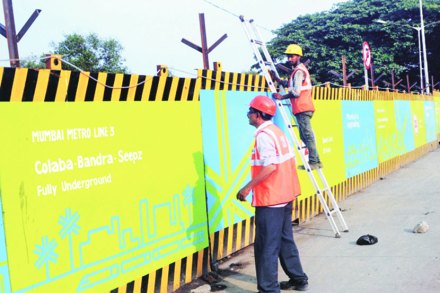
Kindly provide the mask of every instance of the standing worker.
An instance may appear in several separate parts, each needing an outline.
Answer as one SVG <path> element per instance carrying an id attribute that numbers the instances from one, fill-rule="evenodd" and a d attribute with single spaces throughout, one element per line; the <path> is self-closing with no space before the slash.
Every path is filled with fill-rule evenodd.
<path id="1" fill-rule="evenodd" d="M 289 45 L 284 53 L 287 55 L 288 61 L 292 64 L 293 70 L 288 82 L 283 81 L 276 77 L 277 82 L 281 83 L 284 87 L 288 87 L 288 93 L 284 95 L 277 93 L 272 94 L 274 99 L 290 99 L 292 106 L 292 111 L 297 121 L 300 137 L 309 151 L 309 164 L 311 169 L 316 169 L 324 167 L 318 155 L 314 134 L 311 125 L 311 119 L 315 110 L 312 97 L 312 86 L 309 72 L 305 65 L 299 61 L 303 55 L 302 48 L 296 44 Z M 299 169 L 305 169 L 304 166 L 299 166 Z"/>
<path id="2" fill-rule="evenodd" d="M 300 193 L 299 179 L 296 173 L 294 151 L 282 130 L 272 123 L 271 119 L 275 115 L 276 107 L 274 101 L 265 96 L 256 96 L 251 102 L 247 116 L 250 124 L 256 128 L 254 149 L 251 158 L 251 181 L 241 188 L 237 194 L 237 199 L 244 202 L 252 189 L 252 204 L 255 208 L 255 215 L 256 231 L 254 249 L 257 284 L 259 292 L 280 292 L 280 289 L 293 289 L 303 291 L 308 288 L 308 277 L 303 271 L 298 250 L 294 241 L 291 222 L 292 218 L 292 203 Z M 284 271 L 291 280 L 278 283 L 278 257 Z"/>

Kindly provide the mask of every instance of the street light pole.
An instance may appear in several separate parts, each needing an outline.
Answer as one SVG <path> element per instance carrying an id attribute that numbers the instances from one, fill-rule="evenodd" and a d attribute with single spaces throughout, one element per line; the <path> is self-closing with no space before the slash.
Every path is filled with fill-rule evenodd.
<path id="1" fill-rule="evenodd" d="M 425 86 L 426 94 L 430 94 L 430 90 L 429 77 L 428 69 L 427 54 L 425 36 L 424 28 L 423 13 L 422 0 L 419 0 L 420 12 L 421 31 L 423 47 L 424 66 L 425 80 Z"/>
<path id="2" fill-rule="evenodd" d="M 418 35 L 418 39 L 419 57 L 419 61 L 420 79 L 420 88 L 422 95 L 424 91 L 423 81 L 423 77 L 422 62 L 422 58 L 421 41 L 421 28 L 417 27 L 411 27 L 416 30 Z"/>

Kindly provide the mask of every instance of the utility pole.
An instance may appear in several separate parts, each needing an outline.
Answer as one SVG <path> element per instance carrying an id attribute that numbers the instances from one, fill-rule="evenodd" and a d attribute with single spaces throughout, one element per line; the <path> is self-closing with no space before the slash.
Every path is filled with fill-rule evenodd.
<path id="1" fill-rule="evenodd" d="M 182 39 L 181 41 L 185 44 L 194 49 L 202 53 L 203 59 L 204 69 L 209 69 L 209 61 L 208 56 L 211 51 L 220 44 L 223 40 L 227 38 L 227 34 L 225 34 L 219 39 L 210 47 L 208 49 L 207 41 L 204 14 L 200 12 L 199 17 L 200 29 L 201 35 L 201 39 L 202 47 L 199 46 L 183 38 Z"/>
<path id="2" fill-rule="evenodd" d="M 38 16 L 42 10 L 36 9 L 19 32 L 20 33 L 16 34 L 15 22 L 13 10 L 12 0 L 3 0 L 3 7 L 5 19 L 5 26 L 0 23 L 0 34 L 6 37 L 8 46 L 10 63 L 11 67 L 20 67 L 19 58 L 18 48 L 17 44 L 21 39 Z"/>
<path id="3" fill-rule="evenodd" d="M 429 75 L 428 71 L 427 52 L 425 37 L 424 23 L 423 18 L 423 7 L 422 0 L 419 0 L 420 16 L 421 28 L 421 32 L 423 47 L 424 68 L 425 74 L 425 86 L 426 94 L 430 95 Z"/>
<path id="4" fill-rule="evenodd" d="M 20 67 L 19 60 L 19 56 L 17 42 L 16 34 L 15 23 L 12 4 L 12 0 L 3 0 L 3 4 L 5 19 L 6 35 L 9 53 L 10 63 L 11 67 Z"/>

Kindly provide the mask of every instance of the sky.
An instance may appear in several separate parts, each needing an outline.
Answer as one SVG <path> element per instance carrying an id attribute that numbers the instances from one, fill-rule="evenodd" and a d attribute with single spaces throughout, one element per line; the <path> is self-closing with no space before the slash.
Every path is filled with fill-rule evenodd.
<path id="1" fill-rule="evenodd" d="M 247 19 L 253 19 L 264 41 L 268 43 L 274 36 L 271 31 L 276 29 L 302 15 L 330 10 L 334 4 L 348 0 L 194 0 L 45 0 L 12 0 L 14 11 L 15 23 L 17 34 L 35 9 L 42 9 L 41 13 L 18 44 L 20 60 L 49 53 L 53 50 L 52 43 L 60 43 L 68 34 L 77 33 L 83 35 L 95 33 L 102 39 L 116 39 L 123 47 L 121 54 L 131 74 L 156 75 L 158 65 L 166 65 L 174 76 L 187 77 L 196 74 L 196 69 L 203 68 L 202 54 L 181 42 L 183 38 L 201 47 L 199 15 L 204 14 L 208 48 L 226 33 L 228 37 L 222 42 L 208 55 L 210 69 L 213 69 L 213 62 L 221 62 L 223 71 L 236 72 L 247 72 L 255 62 L 251 46 L 238 16 L 242 15 Z M 9 55 L 6 38 L 0 36 L 0 66 L 9 67 Z M 0 23 L 5 24 L 3 16 Z"/>

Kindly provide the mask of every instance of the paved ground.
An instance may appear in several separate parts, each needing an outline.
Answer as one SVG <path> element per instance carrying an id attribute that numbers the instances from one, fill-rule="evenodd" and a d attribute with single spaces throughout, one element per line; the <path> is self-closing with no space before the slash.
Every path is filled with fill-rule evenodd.
<path id="1" fill-rule="evenodd" d="M 327 220 L 323 214 L 310 221 L 294 227 L 294 236 L 300 252 L 304 269 L 309 277 L 309 292 L 331 293 L 336 292 L 348 293 L 377 292 L 385 293 L 408 292 L 440 292 L 440 148 L 421 158 L 417 161 L 407 165 L 340 203 L 344 217 L 350 229 L 349 233 L 342 233 L 342 238 L 336 239 Z M 250 246 L 220 265 L 222 281 L 217 284 L 226 285 L 225 289 L 217 292 L 239 293 L 257 292 L 254 263 L 253 246 Z M 371 234 L 378 237 L 378 243 L 370 246 L 356 246 L 356 240 L 363 234 Z M 420 221 L 426 221 L 430 227 L 427 233 L 413 233 L 413 229 Z M 279 280 L 288 280 L 280 266 L 279 271 Z"/>

